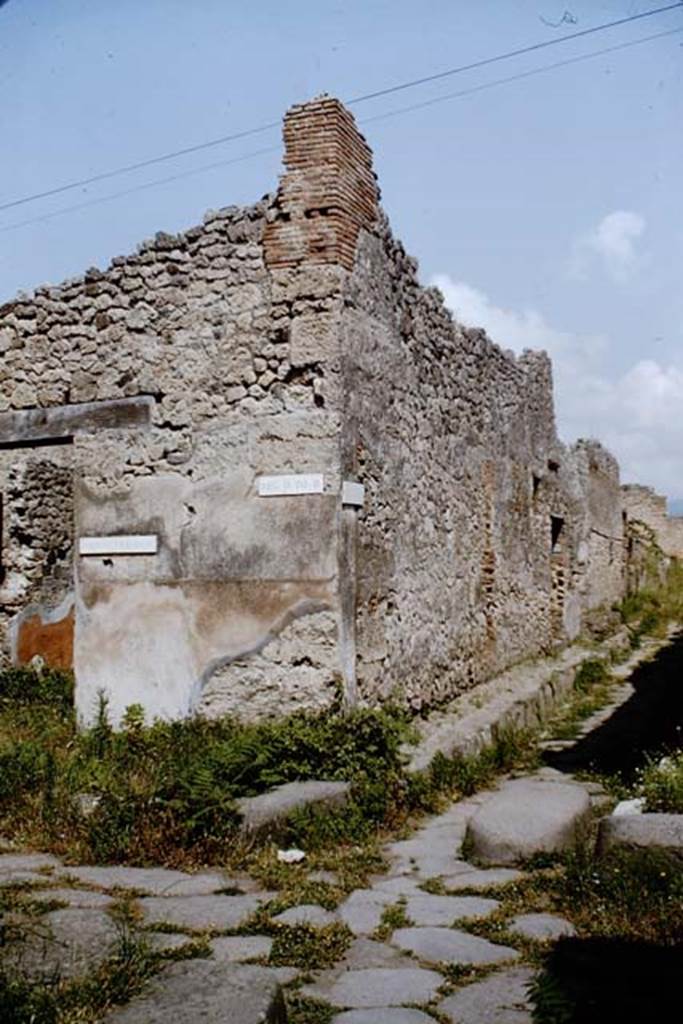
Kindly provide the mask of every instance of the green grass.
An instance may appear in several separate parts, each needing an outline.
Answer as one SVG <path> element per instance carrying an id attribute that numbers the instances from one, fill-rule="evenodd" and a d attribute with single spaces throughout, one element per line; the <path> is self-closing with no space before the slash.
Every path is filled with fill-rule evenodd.
<path id="1" fill-rule="evenodd" d="M 683 749 L 659 760 L 653 759 L 642 769 L 634 791 L 645 799 L 645 812 L 676 814 L 683 814 Z"/>

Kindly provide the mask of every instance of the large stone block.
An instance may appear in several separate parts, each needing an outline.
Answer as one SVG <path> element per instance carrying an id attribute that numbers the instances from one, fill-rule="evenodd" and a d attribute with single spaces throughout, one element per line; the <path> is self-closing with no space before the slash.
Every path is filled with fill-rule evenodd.
<path id="1" fill-rule="evenodd" d="M 517 779 L 506 783 L 475 813 L 468 824 L 467 841 L 474 857 L 484 863 L 504 865 L 517 863 L 539 852 L 557 852 L 571 847 L 575 842 L 581 826 L 590 812 L 590 798 L 583 788 L 577 785 L 529 779 Z"/>
<path id="2" fill-rule="evenodd" d="M 683 859 L 683 815 L 647 813 L 622 816 L 608 816 L 600 820 L 598 836 L 598 852 L 604 854 L 615 849 L 636 850 L 659 850 Z"/>

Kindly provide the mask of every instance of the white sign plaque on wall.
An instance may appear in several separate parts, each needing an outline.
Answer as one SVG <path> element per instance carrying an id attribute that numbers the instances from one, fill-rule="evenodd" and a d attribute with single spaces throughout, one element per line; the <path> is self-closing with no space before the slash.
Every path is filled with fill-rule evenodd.
<path id="1" fill-rule="evenodd" d="M 322 494 L 324 489 L 324 480 L 322 474 L 293 474 L 289 475 L 263 476 L 258 479 L 258 496 L 276 496 L 314 494 Z"/>
<path id="2" fill-rule="evenodd" d="M 344 481 L 342 485 L 342 504 L 351 506 L 362 507 L 364 503 L 365 493 L 365 489 L 364 485 L 354 481 Z"/>
<path id="3" fill-rule="evenodd" d="M 110 556 L 158 554 L 158 535 L 152 535 L 123 535 L 101 536 L 87 536 L 79 538 L 79 554 L 83 556 Z"/>

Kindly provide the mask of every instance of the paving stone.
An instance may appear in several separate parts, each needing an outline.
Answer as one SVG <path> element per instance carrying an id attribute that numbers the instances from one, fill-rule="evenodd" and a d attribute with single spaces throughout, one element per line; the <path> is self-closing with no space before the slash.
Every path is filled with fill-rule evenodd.
<path id="1" fill-rule="evenodd" d="M 362 1010 L 354 1010 L 346 1011 L 332 1017 L 332 1024 L 434 1024 L 434 1018 L 416 1009 L 392 1007 L 385 1007 Z"/>
<path id="2" fill-rule="evenodd" d="M 412 927 L 396 930 L 391 939 L 391 943 L 409 952 L 426 962 L 435 963 L 449 963 L 481 966 L 494 964 L 518 958 L 518 952 L 510 947 L 496 944 L 462 931 L 449 928 L 427 927 Z"/>
<path id="3" fill-rule="evenodd" d="M 0 875 L 10 874 L 13 872 L 34 872 L 39 869 L 47 867 L 56 868 L 61 866 L 60 860 L 49 854 L 34 853 L 26 854 L 18 854 L 13 853 L 0 855 Z"/>
<path id="4" fill-rule="evenodd" d="M 531 1024 L 532 1018 L 526 989 L 533 976 L 533 972 L 525 968 L 515 968 L 508 971 L 498 972 L 483 981 L 467 985 L 442 1001 L 438 1006 L 439 1011 L 455 1024 Z"/>
<path id="5" fill-rule="evenodd" d="M 415 925 L 434 926 L 445 926 L 452 925 L 458 919 L 485 917 L 494 912 L 500 905 L 497 900 L 478 897 L 461 897 L 424 894 L 408 898 L 406 905 L 406 915 Z"/>
<path id="6" fill-rule="evenodd" d="M 257 909 L 261 901 L 258 897 L 251 895 L 235 896 L 151 897 L 140 899 L 139 903 L 146 924 L 165 923 L 179 927 L 200 930 L 214 929 L 221 930 L 236 928 L 243 924 Z"/>
<path id="7" fill-rule="evenodd" d="M 447 876 L 442 879 L 444 887 L 447 891 L 455 891 L 463 889 L 480 890 L 504 885 L 517 881 L 524 877 L 523 872 L 517 869 L 505 868 L 475 869 L 468 865 L 468 870 L 452 876 Z"/>
<path id="8" fill-rule="evenodd" d="M 83 909 L 104 909 L 113 902 L 113 897 L 104 893 L 92 891 L 60 887 L 58 888 L 37 889 L 30 892 L 30 899 L 39 902 L 46 902 L 57 901 L 66 903 L 71 907 Z"/>
<path id="9" fill-rule="evenodd" d="M 292 925 L 306 924 L 315 927 L 324 927 L 338 920 L 336 915 L 316 904 L 306 904 L 290 908 L 274 917 L 273 921 L 281 924 Z"/>
<path id="10" fill-rule="evenodd" d="M 277 979 L 280 984 L 284 986 L 289 984 L 299 978 L 301 971 L 297 968 L 286 966 L 271 968 L 273 974 Z"/>
<path id="11" fill-rule="evenodd" d="M 422 880 L 405 875 L 399 875 L 394 877 L 384 878 L 380 878 L 372 882 L 371 888 L 373 892 L 379 892 L 388 894 L 394 898 L 397 899 L 403 896 L 417 895 L 423 892 L 421 888 Z"/>
<path id="12" fill-rule="evenodd" d="M 418 1004 L 430 1002 L 443 982 L 443 977 L 436 972 L 419 968 L 369 968 L 342 972 L 336 971 L 322 972 L 315 984 L 301 989 L 304 995 L 324 1000 L 334 1006 L 353 1009 L 360 1008 L 398 1006 L 405 1004 Z"/>
<path id="13" fill-rule="evenodd" d="M 274 972 L 264 967 L 221 963 L 197 959 L 170 964 L 146 987 L 142 995 L 127 1005 L 114 1011 L 103 1019 L 108 1024 L 196 1024 L 200 1021 L 204 1024 L 286 1024 L 286 1011 L 280 985 Z"/>
<path id="14" fill-rule="evenodd" d="M 272 949 L 273 939 L 268 936 L 257 935 L 249 936 L 226 936 L 213 939 L 210 944 L 214 958 L 223 962 L 242 962 L 262 958 L 268 958 Z"/>
<path id="15" fill-rule="evenodd" d="M 331 808 L 343 806 L 348 800 L 350 795 L 350 784 L 346 782 L 310 780 L 284 784 L 256 797 L 246 798 L 237 801 L 237 806 L 242 816 L 242 828 L 244 832 L 264 834 L 275 831 L 294 812 L 306 807 L 320 807 Z"/>
<path id="16" fill-rule="evenodd" d="M 544 941 L 556 940 L 563 936 L 571 936 L 576 934 L 576 930 L 571 922 L 559 916 L 542 913 L 518 915 L 509 923 L 509 930 L 529 938 Z"/>
<path id="17" fill-rule="evenodd" d="M 0 888 L 10 886 L 43 884 L 46 880 L 46 876 L 40 873 L 19 870 L 5 872 L 0 874 Z"/>
<path id="18" fill-rule="evenodd" d="M 105 913 L 96 910 L 74 909 L 62 909 L 42 916 L 27 933 L 26 941 L 12 942 L 3 948 L 3 966 L 17 966 L 29 978 L 36 981 L 55 977 L 70 979 L 82 977 L 106 959 L 116 947 L 120 933 L 112 919 Z"/>
<path id="19" fill-rule="evenodd" d="M 623 848 L 631 850 L 650 849 L 660 849 L 683 859 L 683 814 L 669 814 L 646 813 L 621 816 L 608 816 L 600 819 L 598 837 L 598 853 L 603 854 L 615 848 Z"/>
<path id="20" fill-rule="evenodd" d="M 462 840 L 455 841 L 449 837 L 438 840 L 433 837 L 424 838 L 419 836 L 414 838 L 397 842 L 387 845 L 385 851 L 392 863 L 392 870 L 398 873 L 413 874 L 423 879 L 451 873 L 456 870 L 459 860 L 458 855 Z"/>
<path id="21" fill-rule="evenodd" d="M 131 889 L 159 896 L 199 896 L 214 893 L 223 888 L 239 887 L 234 881 L 219 873 L 203 873 L 192 875 L 179 871 L 161 868 L 139 868 L 122 866 L 100 867 L 87 867 L 68 868 L 67 875 L 80 881 L 107 889 Z"/>
<path id="22" fill-rule="evenodd" d="M 497 792 L 486 801 L 470 820 L 468 827 L 468 840 L 475 857 L 485 863 L 502 865 L 513 864 L 538 852 L 557 852 L 574 845 L 578 828 L 590 812 L 589 795 L 579 785 L 523 778 L 505 782 Z"/>
<path id="23" fill-rule="evenodd" d="M 391 894 L 375 890 L 364 889 L 362 890 L 354 890 L 349 896 L 337 909 L 337 915 L 349 928 L 354 935 L 371 935 L 380 924 L 384 907 L 396 901 Z"/>
<path id="24" fill-rule="evenodd" d="M 373 968 L 390 966 L 395 967 L 403 965 L 414 968 L 414 961 L 403 952 L 384 943 L 361 937 L 353 940 L 344 957 L 340 962 L 340 966 L 347 968 Z"/>

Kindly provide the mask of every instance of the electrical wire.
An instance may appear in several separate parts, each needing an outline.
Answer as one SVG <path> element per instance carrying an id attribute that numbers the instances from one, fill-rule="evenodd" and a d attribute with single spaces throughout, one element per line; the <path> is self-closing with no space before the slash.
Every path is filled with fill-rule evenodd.
<path id="1" fill-rule="evenodd" d="M 355 105 L 374 99 L 473 70 L 529 53 L 674 10 L 683 7 L 683 0 L 678 2 L 595 26 L 579 31 L 519 48 L 427 76 L 411 80 L 358 96 L 345 102 L 350 106 Z M 0 204 L 0 212 L 9 209 L 138 170 L 173 159 L 279 128 L 282 123 L 278 120 L 256 127 L 233 133 L 157 156 L 54 187 Z"/>
<path id="2" fill-rule="evenodd" d="M 683 32 L 683 26 L 611 46 L 491 81 L 404 107 L 358 120 L 361 126 L 397 116 L 454 99 L 471 95 L 563 67 L 575 64 Z M 124 197 L 165 184 L 191 177 L 204 172 L 238 163 L 265 154 L 280 151 L 280 145 L 273 145 L 236 157 L 211 163 L 107 195 L 73 205 L 45 214 L 23 220 L 0 228 L 0 235 L 27 226 L 44 222 L 68 213 L 74 212 Z"/>

